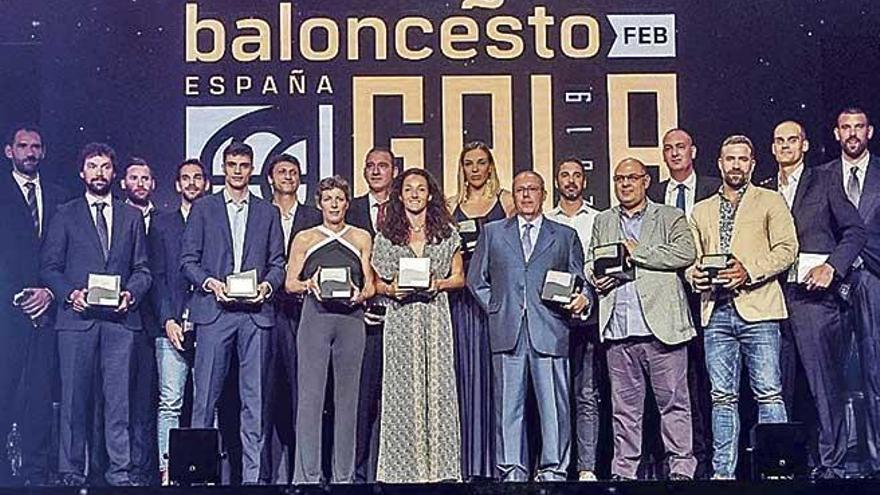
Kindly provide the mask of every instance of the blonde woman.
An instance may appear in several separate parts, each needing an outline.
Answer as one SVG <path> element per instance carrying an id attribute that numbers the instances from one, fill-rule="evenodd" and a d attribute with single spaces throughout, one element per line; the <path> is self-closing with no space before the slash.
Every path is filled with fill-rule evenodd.
<path id="1" fill-rule="evenodd" d="M 488 340 L 488 322 L 485 314 L 467 289 L 450 292 L 450 306 L 453 322 L 462 445 L 462 478 L 467 481 L 496 477 L 494 454 L 494 419 L 492 406 L 491 375 L 491 359 Z M 484 142 L 475 141 L 465 145 L 459 157 L 458 195 L 449 199 L 449 205 L 456 222 L 472 221 L 481 227 L 485 223 L 503 219 L 509 216 L 514 210 L 512 193 L 502 190 L 491 151 Z M 465 246 L 464 253 L 465 265 L 469 260 L 470 246 Z"/>

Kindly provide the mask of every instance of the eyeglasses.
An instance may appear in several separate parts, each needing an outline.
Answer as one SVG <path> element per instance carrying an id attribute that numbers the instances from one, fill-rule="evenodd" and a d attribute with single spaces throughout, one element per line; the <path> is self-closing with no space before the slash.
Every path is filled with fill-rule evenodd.
<path id="1" fill-rule="evenodd" d="M 380 162 L 376 163 L 372 162 L 367 162 L 365 165 L 365 171 L 371 171 L 377 169 L 382 171 L 386 171 L 391 169 L 392 165 L 386 162 Z"/>
<path id="2" fill-rule="evenodd" d="M 515 188 L 513 193 L 520 195 L 524 195 L 525 193 L 532 194 L 536 194 L 541 192 L 543 188 L 536 186 L 524 186 Z"/>
<path id="3" fill-rule="evenodd" d="M 628 175 L 614 175 L 613 180 L 615 184 L 630 183 L 634 183 L 645 177 L 648 174 L 632 174 Z"/>

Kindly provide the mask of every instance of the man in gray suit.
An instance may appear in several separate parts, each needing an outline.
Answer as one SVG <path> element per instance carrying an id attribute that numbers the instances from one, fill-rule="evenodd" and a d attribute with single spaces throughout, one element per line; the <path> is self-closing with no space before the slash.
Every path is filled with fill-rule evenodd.
<path id="1" fill-rule="evenodd" d="M 614 456 L 611 467 L 612 479 L 634 479 L 641 455 L 642 431 L 646 386 L 651 385 L 661 416 L 661 434 L 669 457 L 670 480 L 692 479 L 697 464 L 694 457 L 690 400 L 687 382 L 688 361 L 686 343 L 695 336 L 683 283 L 677 272 L 690 266 L 696 258 L 694 240 L 683 212 L 675 208 L 650 201 L 645 194 L 650 182 L 645 164 L 629 157 L 616 166 L 613 178 L 618 205 L 599 214 L 594 223 L 587 265 L 599 296 L 599 319 L 600 337 L 608 342 L 607 359 L 612 394 Z M 622 243 L 634 267 L 632 279 L 592 275 L 593 251 L 597 246 Z"/>
<path id="2" fill-rule="evenodd" d="M 569 377 L 568 351 L 570 314 L 582 314 L 590 302 L 590 292 L 574 295 L 568 305 L 554 307 L 540 299 L 546 273 L 550 270 L 563 271 L 579 276 L 583 274 L 583 249 L 574 229 L 543 218 L 542 205 L 546 193 L 543 178 L 535 172 L 523 171 L 514 178 L 513 190 L 517 216 L 487 224 L 482 232 L 470 265 L 467 283 L 488 316 L 493 367 L 494 403 L 496 422 L 496 455 L 499 474 L 503 481 L 527 481 L 524 408 L 529 375 L 536 395 L 542 438 L 542 449 L 537 468 L 536 481 L 560 481 L 565 479 L 570 456 Z"/>

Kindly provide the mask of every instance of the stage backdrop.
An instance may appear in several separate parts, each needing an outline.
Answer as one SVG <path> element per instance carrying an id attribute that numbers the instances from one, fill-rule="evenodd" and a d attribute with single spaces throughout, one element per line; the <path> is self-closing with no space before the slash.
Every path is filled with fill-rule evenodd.
<path id="1" fill-rule="evenodd" d="M 142 156 L 153 164 L 159 178 L 161 203 L 173 202 L 172 176 L 177 162 L 195 156 L 212 165 L 214 185 L 221 184 L 220 152 L 235 137 L 254 146 L 258 171 L 269 154 L 286 151 L 298 157 L 304 166 L 303 200 L 310 197 L 319 178 L 336 173 L 352 179 L 357 195 L 366 192 L 360 172 L 365 152 L 374 145 L 391 146 L 405 167 L 426 167 L 440 179 L 447 195 L 457 192 L 456 164 L 462 143 L 479 138 L 491 144 L 504 187 L 517 171 L 533 168 L 550 180 L 555 161 L 574 156 L 590 171 L 587 199 L 601 209 L 611 204 L 610 165 L 632 155 L 651 165 L 653 177 L 662 179 L 660 139 L 665 130 L 680 125 L 692 131 L 699 145 L 698 168 L 703 173 L 716 173 L 717 146 L 725 135 L 736 132 L 751 135 L 759 146 L 759 177 L 774 170 L 768 154 L 772 127 L 785 117 L 804 121 L 813 141 L 810 160 L 816 162 L 838 153 L 830 132 L 834 113 L 844 103 L 855 102 L 880 115 L 875 91 L 880 83 L 880 51 L 877 2 L 755 1 L 698 2 L 599 0 L 593 2 L 500 0 L 399 1 L 367 0 L 321 1 L 148 0 L 11 2 L 0 3 L 0 15 L 8 25 L 0 34 L 0 60 L 7 69 L 0 81 L 0 122 L 6 127 L 17 120 L 40 120 L 48 146 L 47 173 L 77 188 L 75 155 L 84 142 L 98 139 L 113 144 L 123 156 Z"/>

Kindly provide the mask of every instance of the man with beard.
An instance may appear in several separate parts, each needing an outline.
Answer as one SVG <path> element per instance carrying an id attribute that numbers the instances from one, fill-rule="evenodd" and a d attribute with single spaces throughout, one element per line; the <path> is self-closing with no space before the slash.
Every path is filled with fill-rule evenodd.
<path id="1" fill-rule="evenodd" d="M 713 438 L 713 466 L 716 480 L 735 478 L 739 428 L 738 405 L 740 369 L 744 361 L 758 408 L 758 423 L 786 422 L 786 412 L 783 401 L 779 359 L 780 345 L 779 322 L 788 316 L 778 276 L 790 267 L 798 254 L 798 243 L 794 222 L 783 197 L 778 193 L 749 184 L 755 163 L 753 145 L 747 137 L 734 134 L 723 141 L 718 162 L 723 179 L 723 186 L 716 195 L 697 203 L 691 219 L 698 255 L 696 264 L 688 270 L 688 277 L 695 289 L 701 293 L 701 317 L 704 328 L 705 349 L 711 386 Z M 717 279 L 711 280 L 701 258 L 705 255 L 727 255 L 726 268 L 720 269 Z"/>
<path id="2" fill-rule="evenodd" d="M 6 439 L 14 422 L 21 436 L 22 465 L 17 480 L 12 480 L 9 461 L 0 463 L 0 486 L 21 482 L 31 485 L 43 485 L 49 482 L 49 457 L 52 416 L 52 386 L 57 380 L 56 334 L 52 328 L 51 307 L 54 297 L 39 279 L 39 250 L 52 216 L 66 195 L 61 188 L 45 180 L 39 171 L 46 152 L 39 129 L 32 125 L 22 125 L 14 129 L 5 145 L 5 154 L 13 167 L 0 175 L 0 208 L 3 212 L 5 229 L 8 234 L 0 244 L 0 400 L 5 406 L 0 408 L 0 439 Z"/>
<path id="3" fill-rule="evenodd" d="M 185 335 L 184 330 L 190 330 L 188 308 L 188 300 L 192 291 L 191 285 L 183 276 L 178 268 L 183 232 L 194 201 L 204 195 L 209 185 L 204 167 L 198 159 L 189 159 L 178 165 L 175 188 L 180 198 L 180 207 L 159 212 L 152 223 L 148 239 L 149 254 L 154 281 L 151 293 L 152 304 L 161 327 L 161 333 L 155 337 L 155 358 L 158 371 L 159 395 L 157 423 L 159 473 L 162 485 L 168 485 L 168 460 L 164 457 L 168 452 L 169 429 L 179 427 L 184 397 L 184 389 L 191 365 L 192 356 L 184 351 L 184 340 L 195 338 L 192 333 Z"/>
<path id="4" fill-rule="evenodd" d="M 210 428 L 214 422 L 214 415 L 234 353 L 238 360 L 242 457 L 242 482 L 253 485 L 259 481 L 262 450 L 265 439 L 263 406 L 270 353 L 270 332 L 275 324 L 274 304 L 269 298 L 283 288 L 285 273 L 283 236 L 278 209 L 249 191 L 250 180 L 254 169 L 252 148 L 244 143 L 235 141 L 223 150 L 224 190 L 195 202 L 184 231 L 180 260 L 182 274 L 195 289 L 190 300 L 190 319 L 196 326 L 196 351 L 194 379 L 193 427 Z M 233 298 L 227 283 L 230 275 L 244 274 L 256 271 L 256 295 L 249 298 Z"/>
<path id="5" fill-rule="evenodd" d="M 80 152 L 81 176 L 86 186 L 85 196 L 60 206 L 50 225 L 41 254 L 41 274 L 58 300 L 56 327 L 58 335 L 62 397 L 61 402 L 59 471 L 65 485 L 78 486 L 85 481 L 86 437 L 90 405 L 94 400 L 93 386 L 100 386 L 104 395 L 103 410 L 105 443 L 109 464 L 103 478 L 112 486 L 131 486 L 130 412 L 129 401 L 135 333 L 143 330 L 139 306 L 146 297 L 151 281 L 148 265 L 144 225 L 140 211 L 111 198 L 110 192 L 116 155 L 109 145 L 91 142 Z M 120 297 L 117 306 L 94 306 L 88 302 L 88 280 L 92 274 L 116 275 L 120 280 Z M 94 374 L 99 371 L 99 380 Z"/>
<path id="6" fill-rule="evenodd" d="M 275 297 L 276 323 L 272 336 L 272 354 L 265 403 L 267 441 L 264 447 L 261 469 L 261 482 L 286 484 L 291 481 L 292 473 L 291 464 L 295 447 L 294 421 L 297 401 L 296 354 L 296 330 L 299 323 L 302 301 L 302 297 L 282 291 Z M 299 203 L 297 196 L 301 183 L 301 172 L 299 160 L 290 154 L 279 154 L 269 158 L 264 169 L 267 182 L 271 190 L 272 202 L 280 211 L 286 258 L 296 233 L 320 224 L 322 220 L 320 212 L 312 207 Z"/>
<path id="7" fill-rule="evenodd" d="M 690 216 L 696 203 L 716 194 L 722 182 L 716 177 L 696 173 L 694 162 L 698 151 L 691 135 L 685 129 L 675 128 L 666 132 L 662 141 L 663 160 L 671 178 L 649 185 L 648 196 L 652 201 L 677 208 Z M 690 393 L 693 431 L 693 451 L 698 463 L 695 473 L 695 479 L 706 479 L 711 473 L 711 404 L 701 327 L 699 323 L 700 305 L 700 295 L 688 289 L 688 300 L 698 337 L 688 343 L 688 385 Z M 640 468 L 648 469 L 643 473 L 646 478 L 662 478 L 664 466 L 662 445 L 659 439 L 659 431 L 651 431 L 660 427 L 652 407 L 646 411 L 646 430 L 651 432 L 645 436 L 645 460 Z"/>
<path id="8" fill-rule="evenodd" d="M 869 457 L 864 467 L 866 476 L 875 479 L 880 479 L 880 310 L 880 272 L 875 271 L 872 265 L 865 266 L 859 258 L 855 263 L 855 269 L 850 281 L 852 286 L 851 303 L 845 318 L 851 326 L 855 335 L 862 371 L 864 400 L 867 406 L 866 416 L 868 436 L 867 440 Z M 868 142 L 873 136 L 874 129 L 866 112 L 861 108 L 847 107 L 838 114 L 834 135 L 841 146 L 841 157 L 822 166 L 822 169 L 830 173 L 834 183 L 840 185 L 849 200 L 857 209 L 865 225 L 873 226 L 880 211 L 880 158 L 873 156 L 868 149 Z"/>
<path id="9" fill-rule="evenodd" d="M 381 317 L 374 319 L 368 318 L 382 302 L 374 302 L 367 310 L 366 340 L 361 374 L 356 437 L 355 483 L 376 482 L 379 443 L 379 418 L 381 399 L 382 361 L 383 346 Z M 347 223 L 366 230 L 374 237 L 384 221 L 385 210 L 392 181 L 398 175 L 400 168 L 391 150 L 383 147 L 375 147 L 366 153 L 363 174 L 370 190 L 367 194 L 353 198 L 347 214 Z M 381 301 L 381 297 L 373 300 Z"/>
<path id="10" fill-rule="evenodd" d="M 148 485 L 153 482 L 157 468 L 155 461 L 157 457 L 155 440 L 156 436 L 155 396 L 156 378 L 155 352 L 152 342 L 163 333 L 157 318 L 157 311 L 149 299 L 140 308 L 145 331 L 135 334 L 131 410 L 132 477 L 137 485 Z M 149 164 L 143 158 L 133 157 L 128 160 L 120 186 L 126 198 L 125 203 L 141 211 L 147 235 L 149 236 L 152 220 L 156 209 L 151 199 L 156 187 L 156 182 Z"/>
<path id="11" fill-rule="evenodd" d="M 597 381 L 598 373 L 596 365 L 596 345 L 598 333 L 598 321 L 596 312 L 592 312 L 589 318 L 570 333 L 570 352 L 569 356 L 573 381 L 572 397 L 575 422 L 574 426 L 578 479 L 582 481 L 596 481 L 595 465 L 599 423 L 599 394 Z M 587 182 L 585 171 L 581 162 L 576 158 L 566 158 L 558 164 L 555 175 L 556 187 L 560 195 L 559 202 L 556 207 L 547 214 L 547 218 L 572 227 L 577 233 L 582 245 L 584 254 L 588 252 L 592 234 L 593 223 L 599 212 L 587 205 L 583 195 Z"/>
<path id="12" fill-rule="evenodd" d="M 846 422 L 846 385 L 844 372 L 849 340 L 846 335 L 838 289 L 850 270 L 865 242 L 864 227 L 858 213 L 829 173 L 806 166 L 803 159 L 810 145 L 803 127 L 798 122 L 784 121 L 774 128 L 772 150 L 779 167 L 777 175 L 766 181 L 769 187 L 781 192 L 795 220 L 800 250 L 797 263 L 789 271 L 783 287 L 790 318 L 782 323 L 781 363 L 784 397 L 789 417 L 796 411 L 795 394 L 798 363 L 802 366 L 818 417 L 818 464 L 811 475 L 817 479 L 843 478 L 847 445 Z"/>

